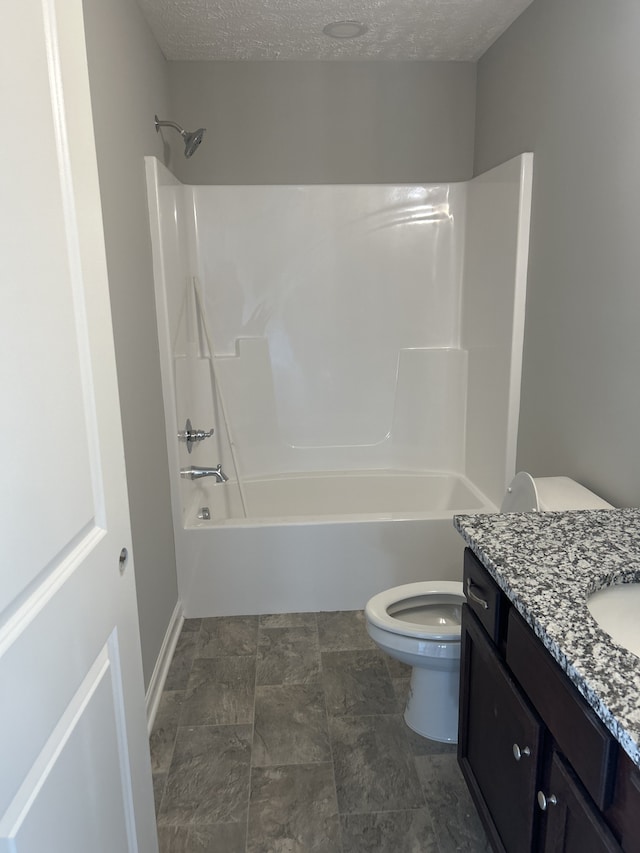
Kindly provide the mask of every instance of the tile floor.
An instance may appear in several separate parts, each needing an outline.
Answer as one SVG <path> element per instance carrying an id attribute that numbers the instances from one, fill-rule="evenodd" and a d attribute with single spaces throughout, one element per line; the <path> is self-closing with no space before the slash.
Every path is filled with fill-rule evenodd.
<path id="1" fill-rule="evenodd" d="M 161 853 L 450 853 L 454 851 L 489 851 L 489 846 L 457 766 L 455 748 L 418 737 L 406 727 L 402 716 L 410 669 L 380 653 L 367 636 L 362 611 L 353 611 L 185 620 L 150 740 Z"/>

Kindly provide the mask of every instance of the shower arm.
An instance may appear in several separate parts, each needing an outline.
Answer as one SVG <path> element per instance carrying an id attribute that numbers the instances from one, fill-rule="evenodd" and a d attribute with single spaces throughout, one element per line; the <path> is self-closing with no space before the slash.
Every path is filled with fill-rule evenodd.
<path id="1" fill-rule="evenodd" d="M 201 143 L 204 134 L 206 130 L 205 128 L 199 128 L 195 131 L 189 132 L 173 121 L 165 120 L 159 120 L 157 115 L 154 115 L 156 132 L 160 132 L 160 127 L 167 126 L 177 130 L 183 140 L 185 147 L 184 156 L 188 159 L 193 155 Z"/>
<path id="2" fill-rule="evenodd" d="M 167 126 L 171 127 L 175 129 L 183 136 L 186 132 L 181 126 L 174 122 L 167 120 L 159 120 L 156 114 L 154 117 L 155 121 L 155 127 L 157 132 L 160 127 Z"/>

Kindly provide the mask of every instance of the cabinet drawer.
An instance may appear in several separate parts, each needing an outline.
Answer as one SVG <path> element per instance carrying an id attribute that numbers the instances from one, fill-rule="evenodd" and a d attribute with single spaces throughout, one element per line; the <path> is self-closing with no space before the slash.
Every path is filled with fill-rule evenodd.
<path id="1" fill-rule="evenodd" d="M 506 634 L 506 615 L 509 608 L 508 602 L 495 582 L 490 576 L 485 568 L 468 547 L 464 555 L 464 571 L 463 575 L 464 591 L 470 608 L 479 620 L 492 641 L 499 647 Z"/>
<path id="2" fill-rule="evenodd" d="M 541 716 L 559 747 L 575 770 L 582 783 L 599 808 L 604 809 L 610 804 L 615 781 L 617 743 L 531 630 L 513 608 L 509 613 L 506 658 L 511 671 Z"/>

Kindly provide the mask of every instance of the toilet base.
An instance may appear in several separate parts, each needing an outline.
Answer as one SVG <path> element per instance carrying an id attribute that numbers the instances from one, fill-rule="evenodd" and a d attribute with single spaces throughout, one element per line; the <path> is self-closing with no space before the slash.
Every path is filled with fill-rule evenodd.
<path id="1" fill-rule="evenodd" d="M 416 733 L 432 740 L 449 743 L 457 743 L 458 729 L 459 685 L 459 667 L 457 666 L 452 670 L 437 670 L 413 666 L 408 699 L 404 714 L 405 723 Z"/>

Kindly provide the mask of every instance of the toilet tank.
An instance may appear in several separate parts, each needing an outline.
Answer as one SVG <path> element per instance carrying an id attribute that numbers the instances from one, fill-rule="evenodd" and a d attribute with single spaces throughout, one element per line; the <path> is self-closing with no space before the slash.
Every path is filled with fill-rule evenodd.
<path id="1" fill-rule="evenodd" d="M 561 476 L 553 477 L 534 478 L 526 472 L 519 472 L 512 481 L 505 495 L 501 508 L 502 513 L 515 512 L 552 511 L 592 509 L 613 509 L 612 505 L 571 478 Z"/>

